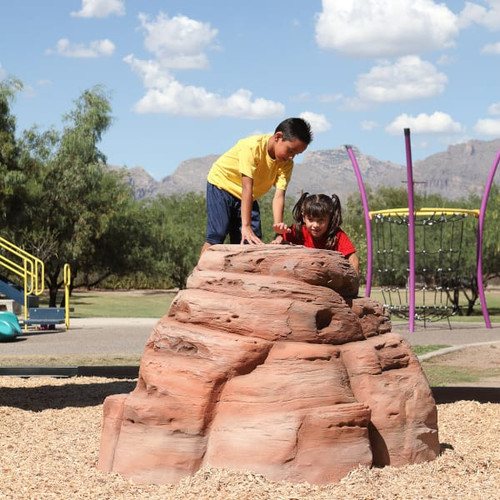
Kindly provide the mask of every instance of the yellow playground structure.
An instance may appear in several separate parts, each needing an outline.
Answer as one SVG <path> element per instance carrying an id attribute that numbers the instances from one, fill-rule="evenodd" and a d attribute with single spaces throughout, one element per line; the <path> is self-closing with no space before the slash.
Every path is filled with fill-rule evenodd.
<path id="1" fill-rule="evenodd" d="M 15 337 L 21 333 L 20 327 L 23 326 L 26 330 L 29 326 L 40 327 L 54 327 L 58 324 L 65 324 L 66 329 L 69 329 L 70 322 L 69 311 L 70 313 L 69 301 L 71 274 L 69 264 L 64 265 L 64 307 L 40 307 L 40 297 L 44 291 L 45 276 L 44 271 L 44 262 L 5 239 L 0 237 L 0 294 L 7 298 L 3 301 L 5 310 L 0 312 L 0 340 L 8 340 Z M 15 314 L 14 305 L 23 310 L 20 315 Z"/>

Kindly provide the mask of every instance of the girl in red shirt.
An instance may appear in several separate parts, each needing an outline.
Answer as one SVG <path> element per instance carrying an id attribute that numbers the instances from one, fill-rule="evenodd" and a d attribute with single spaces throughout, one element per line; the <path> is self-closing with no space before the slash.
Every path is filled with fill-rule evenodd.
<path id="1" fill-rule="evenodd" d="M 359 275 L 359 263 L 355 248 L 345 232 L 340 228 L 342 223 L 341 204 L 338 196 L 334 194 L 330 196 L 323 194 L 310 194 L 306 192 L 299 199 L 295 205 L 292 212 L 295 221 L 293 225 L 289 226 L 284 223 L 274 224 L 274 229 L 278 236 L 273 242 L 274 244 L 285 243 L 300 245 L 311 248 L 318 248 L 339 251 L 346 257 L 355 270 Z"/>

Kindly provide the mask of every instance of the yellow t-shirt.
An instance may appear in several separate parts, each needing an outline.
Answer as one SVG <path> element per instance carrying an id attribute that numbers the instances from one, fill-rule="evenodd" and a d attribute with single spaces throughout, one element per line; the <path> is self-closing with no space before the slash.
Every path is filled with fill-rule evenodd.
<path id="1" fill-rule="evenodd" d="M 242 195 L 242 174 L 253 179 L 253 199 L 255 200 L 266 194 L 273 185 L 278 189 L 285 190 L 291 177 L 293 166 L 293 161 L 279 162 L 271 158 L 268 152 L 268 142 L 271 135 L 265 135 L 253 136 L 239 140 L 236 145 L 221 156 L 214 162 L 208 174 L 207 179 L 210 183 L 240 199 Z"/>

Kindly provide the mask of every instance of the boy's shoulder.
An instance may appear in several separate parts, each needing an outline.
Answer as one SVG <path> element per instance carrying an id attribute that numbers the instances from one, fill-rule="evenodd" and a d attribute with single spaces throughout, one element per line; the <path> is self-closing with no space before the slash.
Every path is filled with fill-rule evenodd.
<path id="1" fill-rule="evenodd" d="M 242 145 L 240 146 L 261 145 L 265 145 L 267 148 L 267 144 L 271 136 L 271 134 L 261 134 L 259 135 L 254 135 L 243 138 L 239 140 L 237 144 Z"/>
<path id="2" fill-rule="evenodd" d="M 244 138 L 240 139 L 235 145 L 229 153 L 232 155 L 238 155 L 242 154 L 247 155 L 258 158 L 262 158 L 266 156 L 268 151 L 268 143 L 271 136 L 270 134 L 264 134 L 262 135 L 254 135 Z"/>

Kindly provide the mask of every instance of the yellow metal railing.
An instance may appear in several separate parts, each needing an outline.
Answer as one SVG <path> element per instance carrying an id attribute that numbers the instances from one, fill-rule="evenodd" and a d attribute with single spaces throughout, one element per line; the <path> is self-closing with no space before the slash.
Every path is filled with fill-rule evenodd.
<path id="1" fill-rule="evenodd" d="M 66 263 L 63 269 L 64 282 L 65 304 L 65 323 L 66 329 L 69 329 L 70 323 L 70 306 L 69 299 L 70 295 L 71 273 L 70 266 Z"/>
<path id="2" fill-rule="evenodd" d="M 20 277 L 23 283 L 24 297 L 24 318 L 28 320 L 28 296 L 33 295 L 40 296 L 44 290 L 44 265 L 42 261 L 36 257 L 32 255 L 5 239 L 0 237 L 0 248 L 6 252 L 0 254 L 0 265 L 7 269 L 19 277 Z"/>
<path id="3" fill-rule="evenodd" d="M 44 292 L 45 272 L 44 265 L 41 260 L 5 239 L 0 236 L 0 249 L 4 250 L 0 254 L 0 266 L 4 267 L 17 276 L 20 277 L 23 283 L 24 297 L 24 319 L 27 320 L 29 311 L 28 302 L 28 296 L 33 295 L 39 296 Z M 69 329 L 70 320 L 69 315 L 70 309 L 69 305 L 71 273 L 69 264 L 65 264 L 63 270 L 65 302 L 65 327 Z"/>

